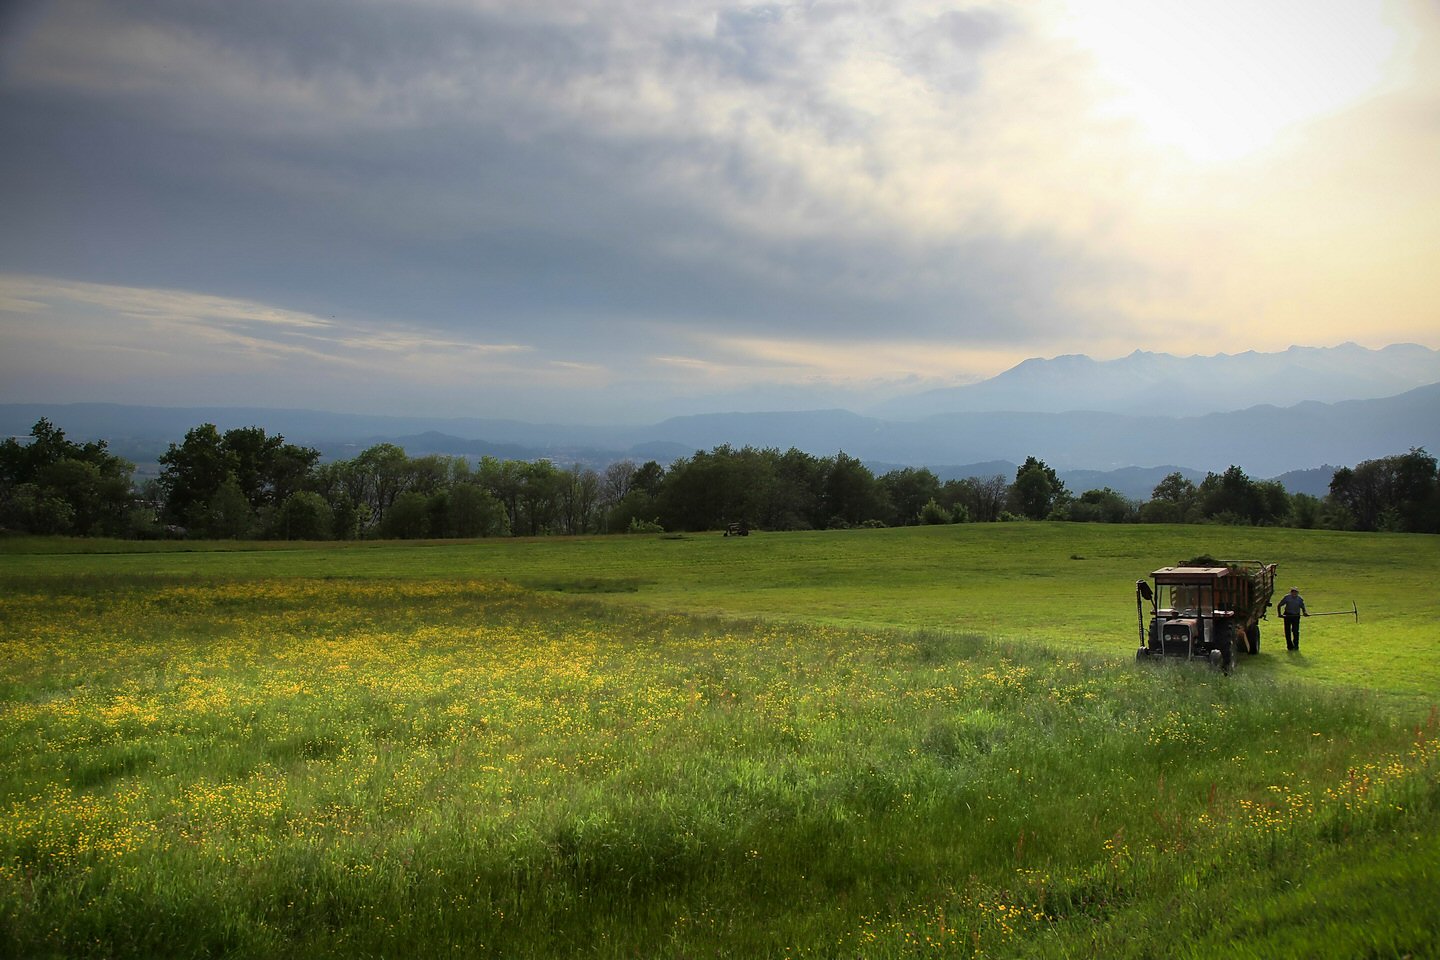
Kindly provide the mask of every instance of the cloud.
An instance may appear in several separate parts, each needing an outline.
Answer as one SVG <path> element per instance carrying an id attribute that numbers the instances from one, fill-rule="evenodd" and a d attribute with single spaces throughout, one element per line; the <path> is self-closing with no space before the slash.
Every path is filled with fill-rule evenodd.
<path id="1" fill-rule="evenodd" d="M 334 323 L 303 313 L 283 310 L 253 302 L 178 291 L 136 289 L 81 282 L 48 280 L 34 277 L 0 277 L 0 290 L 5 298 L 1 303 L 19 303 L 26 306 L 26 313 L 52 309 L 56 301 L 91 307 L 102 307 L 120 316 L 156 322 L 231 324 L 277 328 L 308 329 L 332 327 Z"/>
<path id="2" fill-rule="evenodd" d="M 325 377 L 373 377 L 390 375 L 400 363 L 429 377 L 452 378 L 507 371 L 511 360 L 528 352 L 527 346 L 433 337 L 421 331 L 392 327 L 373 329 L 362 323 L 320 317 L 254 302 L 172 290 L 143 289 L 32 277 L 0 275 L 0 328 L 11 348 L 15 376 L 34 364 L 69 377 L 100 374 L 107 357 L 116 351 L 146 358 L 146 373 L 151 376 L 184 376 L 198 371 L 225 372 L 259 362 L 288 376 Z M 67 363 L 83 351 L 91 360 L 69 371 L 42 356 L 59 344 L 69 344 Z"/>
<path id="3" fill-rule="evenodd" d="M 160 324 L 254 359 L 244 374 L 261 383 L 267 362 L 379 371 L 403 383 L 463 383 L 471 365 L 503 385 L 647 383 L 678 397 L 702 369 L 745 382 L 963 380 L 1037 353 L 1121 354 L 1136 346 L 1184 352 L 1288 346 L 1299 328 L 1353 340 L 1369 295 L 1394 339 L 1433 340 L 1436 282 L 1417 260 L 1435 245 L 1440 202 L 1434 187 L 1437 15 L 1419 0 L 1355 6 L 1397 39 L 1369 92 L 1284 121 L 1240 158 L 1190 155 L 1164 136 L 1164 120 L 1188 115 L 1177 95 L 1148 114 L 1116 92 L 1124 79 L 1194 61 L 1168 88 L 1232 94 L 1239 84 L 1203 73 L 1216 56 L 1165 33 L 1185 4 L 939 2 L 729 3 L 575 0 L 199 4 L 183 0 L 50 0 L 0 41 L 0 124 L 8 133 L 0 161 L 0 270 L 41 283 L 51 301 L 11 285 L 7 340 L 38 304 L 63 303 L 129 347 Z M 1268 57 L 1294 71 L 1304 49 L 1252 30 L 1231 52 L 1253 71 Z M 1291 0 L 1220 7 L 1205 37 L 1225 39 L 1224 26 L 1293 16 Z M 1344 49 L 1345 36 L 1317 13 L 1298 32 L 1325 50 Z"/>
<path id="4" fill-rule="evenodd" d="M 890 340 L 883 343 L 861 343 L 806 340 L 729 337 L 717 339 L 716 350 L 734 358 L 731 366 L 736 370 L 764 370 L 769 367 L 779 367 L 787 372 L 790 380 L 838 381 L 877 384 L 902 382 L 952 385 L 969 379 L 955 372 L 1008 364 L 1014 355 L 1008 349 L 991 353 L 971 347 L 955 347 L 932 341 Z"/>

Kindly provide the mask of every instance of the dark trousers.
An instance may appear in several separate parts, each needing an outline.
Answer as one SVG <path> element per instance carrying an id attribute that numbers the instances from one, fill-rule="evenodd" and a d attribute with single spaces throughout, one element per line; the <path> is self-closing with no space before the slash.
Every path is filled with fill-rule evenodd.
<path id="1" fill-rule="evenodd" d="M 1300 634 L 1300 616 L 1283 616 L 1285 638 L 1287 649 L 1294 650 L 1299 650 Z"/>

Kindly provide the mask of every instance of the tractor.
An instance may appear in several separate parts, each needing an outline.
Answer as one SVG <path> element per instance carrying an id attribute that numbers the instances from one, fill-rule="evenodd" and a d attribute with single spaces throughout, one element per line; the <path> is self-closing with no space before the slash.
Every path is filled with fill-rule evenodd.
<path id="1" fill-rule="evenodd" d="M 1229 674 L 1234 666 L 1236 653 L 1242 649 L 1253 655 L 1259 652 L 1260 635 L 1259 620 L 1264 619 L 1274 593 L 1276 564 L 1253 561 L 1218 561 L 1204 556 L 1183 565 L 1160 568 L 1152 573 L 1153 587 L 1144 579 L 1136 581 L 1136 599 L 1140 646 L 1137 652 L 1137 660 L 1172 658 L 1203 659 Z M 1144 605 L 1148 601 L 1151 607 L 1147 630 Z"/>

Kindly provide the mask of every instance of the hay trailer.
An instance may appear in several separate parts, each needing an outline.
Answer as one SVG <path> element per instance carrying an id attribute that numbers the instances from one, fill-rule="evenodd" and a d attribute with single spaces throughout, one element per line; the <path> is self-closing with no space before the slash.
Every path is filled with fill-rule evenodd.
<path id="1" fill-rule="evenodd" d="M 1217 561 L 1205 556 L 1185 565 L 1160 568 L 1152 573 L 1153 587 L 1144 579 L 1135 582 L 1140 645 L 1136 660 L 1172 658 L 1204 659 L 1230 673 L 1237 650 L 1259 653 L 1260 632 L 1259 621 L 1265 617 L 1274 593 L 1276 564 L 1257 561 Z M 1143 606 L 1150 603 L 1148 629 Z"/>

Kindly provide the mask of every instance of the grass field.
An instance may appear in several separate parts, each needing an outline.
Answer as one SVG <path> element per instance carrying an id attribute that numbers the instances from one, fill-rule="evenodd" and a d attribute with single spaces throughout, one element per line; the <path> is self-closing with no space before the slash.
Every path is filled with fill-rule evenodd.
<path id="1" fill-rule="evenodd" d="M 0 546 L 0 953 L 24 956 L 1338 956 L 1440 956 L 1440 660 L 1435 643 L 1440 538 L 1265 530 L 1021 524 L 776 535 L 290 546 L 7 541 Z M 1311 618 L 1299 656 L 1269 634 L 1233 678 L 1186 665 L 1137 667 L 1133 581 L 1153 568 L 1200 554 L 1275 560 L 1316 611 L 1360 605 L 1361 622 Z"/>
<path id="2" fill-rule="evenodd" d="M 604 596 L 603 601 L 647 610 L 867 628 L 925 629 L 1018 639 L 1123 658 L 1137 635 L 1133 582 L 1157 567 L 1200 555 L 1278 562 L 1281 587 L 1298 586 L 1314 612 L 1360 609 L 1360 624 L 1347 617 L 1309 619 L 1299 657 L 1285 657 L 1277 619 L 1263 623 L 1262 656 L 1245 665 L 1278 679 L 1296 677 L 1393 696 L 1424 708 L 1440 694 L 1440 537 L 1212 526 L 1186 527 L 1032 523 L 799 533 L 731 538 L 712 535 L 414 543 L 368 542 L 337 545 L 156 543 L 23 540 L 0 544 L 0 574 L 13 578 L 167 576 L 205 578 L 323 577 L 439 580 L 498 577 L 535 590 Z"/>

